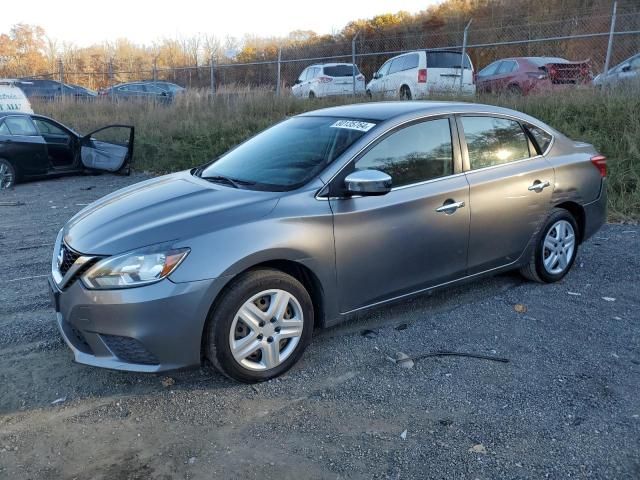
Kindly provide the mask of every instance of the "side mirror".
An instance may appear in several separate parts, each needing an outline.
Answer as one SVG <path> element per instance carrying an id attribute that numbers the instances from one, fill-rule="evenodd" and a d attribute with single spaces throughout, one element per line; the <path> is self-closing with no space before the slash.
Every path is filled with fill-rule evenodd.
<path id="1" fill-rule="evenodd" d="M 298 84 L 302 83 L 302 80 L 298 79 L 296 79 L 294 83 L 294 84 Z"/>
<path id="2" fill-rule="evenodd" d="M 373 74 L 373 78 L 376 79 L 378 79 L 382 77 L 383 75 L 380 73 L 376 72 Z"/>
<path id="3" fill-rule="evenodd" d="M 392 189 L 392 178 L 387 174 L 378 170 L 366 169 L 368 170 L 359 170 L 351 173 L 344 179 L 346 190 L 353 195 L 372 196 L 385 195 Z"/>
<path id="4" fill-rule="evenodd" d="M 631 66 L 630 64 L 626 64 L 622 66 L 621 71 L 624 72 L 629 72 L 631 70 Z"/>

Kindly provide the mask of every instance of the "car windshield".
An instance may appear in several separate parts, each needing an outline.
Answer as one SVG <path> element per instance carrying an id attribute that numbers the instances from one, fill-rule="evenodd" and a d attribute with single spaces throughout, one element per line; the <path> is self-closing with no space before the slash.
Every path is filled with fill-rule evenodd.
<path id="1" fill-rule="evenodd" d="M 266 130 L 230 151 L 203 169 L 196 170 L 195 174 L 203 178 L 222 179 L 235 186 L 265 190 L 279 191 L 290 190 L 303 185 L 314 177 L 375 125 L 368 121 L 330 117 L 295 117 L 282 122 Z"/>
<path id="2" fill-rule="evenodd" d="M 335 77 L 340 77 L 353 76 L 355 69 L 355 74 L 358 75 L 359 73 L 357 66 L 355 67 L 351 64 L 347 64 L 345 65 L 325 66 L 323 70 L 324 74 L 328 76 Z"/>

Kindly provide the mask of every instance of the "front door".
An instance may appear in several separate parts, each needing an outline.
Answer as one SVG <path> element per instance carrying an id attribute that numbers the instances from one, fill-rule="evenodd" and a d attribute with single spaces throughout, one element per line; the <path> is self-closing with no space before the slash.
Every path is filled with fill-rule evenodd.
<path id="1" fill-rule="evenodd" d="M 337 279 L 340 295 L 340 310 L 344 313 L 418 291 L 464 276 L 466 268 L 469 224 L 468 185 L 465 176 L 460 173 L 461 164 L 457 142 L 452 142 L 452 126 L 448 117 L 414 123 L 400 128 L 387 135 L 349 165 L 334 179 L 335 185 L 334 191 L 339 191 L 346 175 L 354 170 L 375 169 L 389 174 L 394 182 L 392 191 L 382 196 L 350 197 L 338 194 L 330 200 L 334 221 Z"/>
<path id="2" fill-rule="evenodd" d="M 126 125 L 111 125 L 97 130 L 83 137 L 80 142 L 81 148 L 80 152 L 83 165 L 87 168 L 112 172 L 117 172 L 130 165 L 132 160 L 134 136 L 134 127 Z"/>
<path id="3" fill-rule="evenodd" d="M 518 121 L 508 118 L 475 115 L 459 117 L 460 130 L 464 132 L 463 152 L 466 174 L 470 188 L 471 222 L 468 273 L 473 274 L 511 264 L 518 260 L 535 234 L 542 225 L 548 213 L 555 180 L 554 170 L 544 157 L 538 154 Z"/>

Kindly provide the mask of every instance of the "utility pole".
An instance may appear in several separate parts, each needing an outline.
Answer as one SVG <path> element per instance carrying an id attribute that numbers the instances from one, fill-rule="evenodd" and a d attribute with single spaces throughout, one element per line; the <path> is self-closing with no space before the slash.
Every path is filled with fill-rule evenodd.
<path id="1" fill-rule="evenodd" d="M 468 30 L 471 24 L 473 19 L 470 19 L 464 29 L 463 35 L 462 52 L 461 58 L 460 77 L 459 94 L 462 95 L 463 86 L 464 72 L 466 60 L 466 50 L 468 34 Z"/>
<path id="2" fill-rule="evenodd" d="M 278 49 L 277 66 L 277 76 L 276 95 L 279 97 L 281 94 L 281 58 L 282 50 L 281 45 Z"/>
<path id="3" fill-rule="evenodd" d="M 356 55 L 356 40 L 360 34 L 359 30 L 352 39 L 352 74 L 353 94 L 354 98 L 356 95 L 356 59 L 355 61 Z"/>
<path id="4" fill-rule="evenodd" d="M 611 22 L 610 30 L 607 49 L 605 62 L 604 69 L 603 73 L 607 73 L 609 70 L 610 61 L 612 52 L 614 35 L 615 33 L 616 16 L 617 10 L 617 1 L 614 1 Z"/>

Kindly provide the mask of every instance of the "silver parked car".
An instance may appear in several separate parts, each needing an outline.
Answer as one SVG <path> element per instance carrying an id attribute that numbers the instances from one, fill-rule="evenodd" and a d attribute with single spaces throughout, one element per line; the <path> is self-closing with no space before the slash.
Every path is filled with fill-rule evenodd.
<path id="1" fill-rule="evenodd" d="M 629 58 L 611 69 L 596 76 L 593 80 L 593 84 L 597 87 L 606 87 L 635 86 L 640 86 L 640 53 Z"/>
<path id="2" fill-rule="evenodd" d="M 78 363 L 146 373 L 197 365 L 207 358 L 220 372 L 243 382 L 261 381 L 281 374 L 296 363 L 311 340 L 313 328 L 334 325 L 355 312 L 496 272 L 518 269 L 528 278 L 540 282 L 560 281 L 572 266 L 579 245 L 602 225 L 606 217 L 606 161 L 591 145 L 573 141 L 537 119 L 508 109 L 466 103 L 391 102 L 335 107 L 302 114 L 275 125 L 203 167 L 148 180 L 110 194 L 76 214 L 59 233 L 53 252 L 51 284 L 59 328 Z"/>

